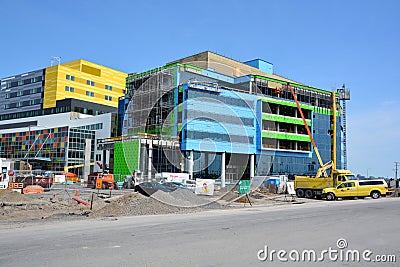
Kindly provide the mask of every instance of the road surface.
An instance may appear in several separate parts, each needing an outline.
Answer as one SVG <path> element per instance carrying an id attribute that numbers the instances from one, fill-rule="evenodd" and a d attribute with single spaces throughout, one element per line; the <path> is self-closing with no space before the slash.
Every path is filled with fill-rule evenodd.
<path id="1" fill-rule="evenodd" d="M 2 225 L 0 229 L 0 266 L 164 266 L 332 266 L 369 266 L 363 258 L 358 261 L 350 255 L 347 262 L 345 257 L 335 259 L 335 255 L 339 256 L 355 250 L 362 254 L 366 251 L 371 266 L 400 266 L 400 221 L 400 198 L 373 199 L 362 200 L 353 200 L 329 202 L 319 201 L 304 204 L 210 211 L 192 214 L 144 216 L 95 219 L 80 221 L 60 222 L 30 225 L 21 228 Z M 393 262 L 393 254 L 397 263 L 382 263 L 372 262 L 377 254 Z M 318 262 L 313 262 L 311 250 L 315 251 Z M 277 253 L 270 255 L 271 250 L 282 251 L 278 260 Z M 304 256 L 304 261 L 295 262 L 297 255 Z M 265 258 L 267 248 L 269 257 Z"/>

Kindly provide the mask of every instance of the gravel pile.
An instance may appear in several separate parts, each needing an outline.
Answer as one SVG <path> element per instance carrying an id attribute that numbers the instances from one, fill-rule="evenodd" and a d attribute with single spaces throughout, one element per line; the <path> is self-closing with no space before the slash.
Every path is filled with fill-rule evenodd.
<path id="1" fill-rule="evenodd" d="M 124 216 L 147 215 L 167 214 L 174 213 L 184 213 L 197 212 L 206 209 L 214 209 L 223 208 L 223 206 L 214 202 L 210 203 L 210 200 L 196 195 L 191 191 L 184 189 L 178 189 L 172 192 L 164 192 L 160 190 L 155 193 L 150 197 L 146 197 L 138 193 L 132 193 L 119 198 L 109 203 L 103 208 L 93 212 L 90 216 L 93 217 L 105 217 Z"/>
<path id="2" fill-rule="evenodd" d="M 233 190 L 227 190 L 223 192 L 222 191 L 220 198 L 222 200 L 229 201 L 234 199 L 238 197 L 239 195 L 238 193 Z"/>
<path id="3" fill-rule="evenodd" d="M 191 191 L 190 190 L 178 188 L 172 192 L 168 193 L 159 190 L 151 196 L 153 198 L 159 201 L 168 205 L 179 207 L 197 207 L 209 205 L 212 200 L 209 197 L 198 195 Z"/>
<path id="4" fill-rule="evenodd" d="M 192 209 L 171 206 L 161 202 L 151 197 L 145 197 L 138 193 L 132 193 L 115 200 L 108 204 L 103 208 L 93 212 L 89 217 L 105 217 L 124 216 L 147 215 L 163 214 L 176 213 L 189 213 Z"/>

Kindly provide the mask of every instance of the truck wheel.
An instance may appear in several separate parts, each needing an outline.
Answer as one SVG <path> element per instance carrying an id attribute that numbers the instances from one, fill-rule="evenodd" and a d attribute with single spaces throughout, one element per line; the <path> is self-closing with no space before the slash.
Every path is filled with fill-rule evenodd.
<path id="1" fill-rule="evenodd" d="M 371 194 L 370 194 L 373 199 L 378 199 L 380 196 L 381 195 L 379 191 L 372 191 Z"/>
<path id="2" fill-rule="evenodd" d="M 313 191 L 311 190 L 306 190 L 305 193 L 305 197 L 308 198 L 313 198 Z"/>
<path id="3" fill-rule="evenodd" d="M 335 195 L 333 193 L 329 193 L 326 195 L 326 199 L 329 201 L 332 201 L 336 199 Z"/>
<path id="4" fill-rule="evenodd" d="M 297 189 L 296 192 L 297 197 L 302 198 L 304 197 L 304 193 L 305 194 L 303 189 Z"/>

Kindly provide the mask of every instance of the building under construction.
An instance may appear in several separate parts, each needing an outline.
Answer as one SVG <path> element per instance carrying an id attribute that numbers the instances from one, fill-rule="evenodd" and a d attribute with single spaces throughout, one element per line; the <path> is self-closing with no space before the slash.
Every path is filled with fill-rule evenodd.
<path id="1" fill-rule="evenodd" d="M 241 62 L 210 52 L 204 52 L 169 63 L 164 66 L 141 73 L 130 74 L 127 79 L 127 93 L 119 102 L 119 128 L 122 142 L 115 143 L 114 156 L 114 173 L 126 174 L 138 170 L 150 177 L 162 172 L 187 172 L 192 177 L 219 178 L 234 180 L 255 175 L 296 174 L 314 174 L 319 166 L 318 160 L 309 135 L 304 124 L 305 121 L 308 126 L 324 163 L 331 160 L 332 127 L 338 128 L 337 165 L 341 169 L 343 162 L 342 136 L 342 110 L 340 106 L 336 112 L 337 125 L 333 126 L 331 120 L 332 92 L 303 84 L 275 74 L 271 63 L 260 59 Z M 299 103 L 304 117 L 304 121 L 296 104 L 293 92 Z M 338 99 L 345 100 L 342 96 L 347 94 L 337 94 Z"/>

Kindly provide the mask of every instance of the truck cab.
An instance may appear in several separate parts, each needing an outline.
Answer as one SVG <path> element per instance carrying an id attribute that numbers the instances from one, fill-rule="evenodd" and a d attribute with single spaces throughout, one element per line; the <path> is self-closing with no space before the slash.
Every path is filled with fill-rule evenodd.
<path id="1" fill-rule="evenodd" d="M 333 180 L 336 181 L 336 185 L 338 185 L 344 182 L 350 181 L 357 180 L 356 176 L 355 175 L 350 172 L 352 171 L 346 170 L 334 170 L 332 176 L 333 174 Z"/>

